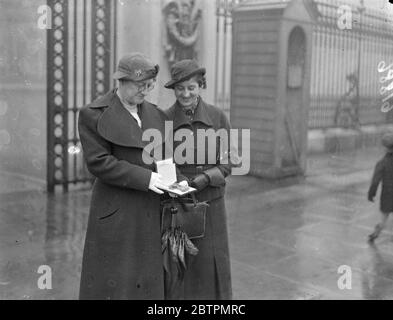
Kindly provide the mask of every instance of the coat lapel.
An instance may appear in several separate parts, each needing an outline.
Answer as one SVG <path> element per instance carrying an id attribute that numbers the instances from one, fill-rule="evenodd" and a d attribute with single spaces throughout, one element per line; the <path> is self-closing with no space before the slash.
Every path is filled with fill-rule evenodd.
<path id="1" fill-rule="evenodd" d="M 138 106 L 139 110 L 139 115 L 141 119 L 142 123 L 142 131 L 145 132 L 150 129 L 154 129 L 160 132 L 161 138 L 161 145 L 154 146 L 156 148 L 171 148 L 172 144 L 171 135 L 173 133 L 166 134 L 165 129 L 165 123 L 168 119 L 163 111 L 158 110 L 156 106 L 148 102 L 144 101 L 141 105 Z M 162 156 L 157 156 L 160 158 L 166 154 L 165 149 L 161 149 L 162 153 Z M 146 145 L 150 143 L 150 141 L 144 141 L 143 144 Z M 150 136 L 146 138 L 150 138 Z"/>
<path id="2" fill-rule="evenodd" d="M 186 125 L 190 125 L 195 122 L 201 122 L 210 127 L 214 126 L 213 125 L 212 121 L 209 115 L 204 101 L 200 98 L 197 108 L 196 107 L 194 118 L 191 123 L 182 108 L 177 102 L 168 110 L 168 114 L 169 118 L 173 120 L 174 131 L 180 127 Z"/>
<path id="3" fill-rule="evenodd" d="M 113 143 L 123 146 L 130 147 L 142 148 L 145 146 L 142 142 L 142 131 L 133 117 L 122 105 L 117 95 L 115 89 L 98 102 L 91 107 L 107 107 L 98 121 L 97 129 L 99 134 L 107 140 Z"/>
<path id="4" fill-rule="evenodd" d="M 158 130 L 162 133 L 164 133 L 165 123 L 165 117 L 163 112 L 156 109 L 158 108 L 152 104 L 148 102 L 144 101 L 141 105 L 138 106 L 139 110 L 139 114 L 141 119 L 142 125 L 142 131 L 153 128 Z"/>
<path id="5" fill-rule="evenodd" d="M 190 125 L 190 121 L 186 115 L 184 111 L 183 113 L 182 107 L 176 102 L 174 106 L 173 107 L 173 122 L 174 130 L 176 130 L 180 127 L 186 125 Z"/>
<path id="6" fill-rule="evenodd" d="M 197 109 L 195 111 L 193 122 L 201 122 L 208 126 L 208 127 L 212 127 L 213 125 L 213 123 L 209 115 L 208 110 L 204 101 L 200 98 Z"/>

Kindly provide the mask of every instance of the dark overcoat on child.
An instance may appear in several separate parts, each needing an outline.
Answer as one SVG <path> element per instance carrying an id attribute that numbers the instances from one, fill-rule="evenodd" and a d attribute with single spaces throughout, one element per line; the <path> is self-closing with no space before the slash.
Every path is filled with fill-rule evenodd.
<path id="1" fill-rule="evenodd" d="M 368 193 L 368 197 L 371 201 L 376 195 L 379 183 L 382 183 L 382 187 L 380 199 L 380 208 L 381 212 L 385 213 L 389 213 L 393 212 L 393 150 L 387 152 L 385 156 L 376 164 L 370 187 Z"/>

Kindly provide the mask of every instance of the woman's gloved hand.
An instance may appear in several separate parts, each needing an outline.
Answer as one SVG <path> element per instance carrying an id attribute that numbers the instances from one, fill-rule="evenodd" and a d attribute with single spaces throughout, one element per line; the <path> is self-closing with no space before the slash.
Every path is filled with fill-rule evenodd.
<path id="1" fill-rule="evenodd" d="M 207 187 L 210 183 L 210 179 L 209 178 L 206 174 L 202 173 L 194 177 L 191 182 L 191 187 L 193 187 L 200 191 Z"/>

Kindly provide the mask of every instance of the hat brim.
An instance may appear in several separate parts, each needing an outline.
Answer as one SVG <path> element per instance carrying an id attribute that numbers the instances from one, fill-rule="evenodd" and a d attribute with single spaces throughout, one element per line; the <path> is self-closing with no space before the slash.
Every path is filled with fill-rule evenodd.
<path id="1" fill-rule="evenodd" d="M 143 81 L 151 79 L 156 78 L 159 70 L 159 66 L 157 65 L 155 66 L 156 72 L 157 73 L 147 73 L 146 76 L 138 79 L 133 78 L 131 75 L 125 72 L 121 71 L 116 71 L 113 75 L 113 79 L 118 80 L 127 80 L 139 82 L 137 81 Z"/>
<path id="2" fill-rule="evenodd" d="M 165 88 L 169 89 L 173 89 L 175 85 L 181 82 L 188 80 L 194 76 L 198 74 L 206 75 L 206 69 L 204 68 L 199 68 L 188 74 L 179 79 L 174 80 L 174 79 L 171 80 L 164 85 Z"/>
<path id="3" fill-rule="evenodd" d="M 127 79 L 131 80 L 128 74 L 124 72 L 120 71 L 116 71 L 113 75 L 113 79 L 118 80 L 122 79 L 126 80 Z"/>

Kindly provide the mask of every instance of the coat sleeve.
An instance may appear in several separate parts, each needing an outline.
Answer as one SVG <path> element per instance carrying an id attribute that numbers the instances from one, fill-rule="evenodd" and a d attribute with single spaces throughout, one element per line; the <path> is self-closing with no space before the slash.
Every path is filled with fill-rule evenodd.
<path id="1" fill-rule="evenodd" d="M 368 197 L 370 198 L 374 198 L 376 194 L 378 187 L 378 186 L 382 179 L 383 171 L 383 160 L 380 160 L 375 167 L 374 172 L 371 183 L 368 193 Z"/>
<path id="2" fill-rule="evenodd" d="M 115 186 L 140 190 L 143 191 L 148 191 L 149 184 L 152 171 L 143 167 L 135 165 L 123 160 L 119 160 L 111 154 L 111 144 L 97 133 L 97 124 L 100 113 L 96 110 L 87 107 L 81 109 L 78 121 L 78 128 L 84 156 L 88 170 L 99 179 L 108 184 Z"/>
<path id="3" fill-rule="evenodd" d="M 230 133 L 231 126 L 227 118 L 224 113 L 221 113 L 220 128 L 227 131 L 228 140 L 225 144 L 220 146 L 220 151 L 217 157 L 217 165 L 203 172 L 208 176 L 210 181 L 209 185 L 216 187 L 221 186 L 225 184 L 225 178 L 231 174 L 231 169 L 233 165 L 232 157 L 237 154 L 237 150 L 235 150 L 235 145 L 232 143 Z"/>

